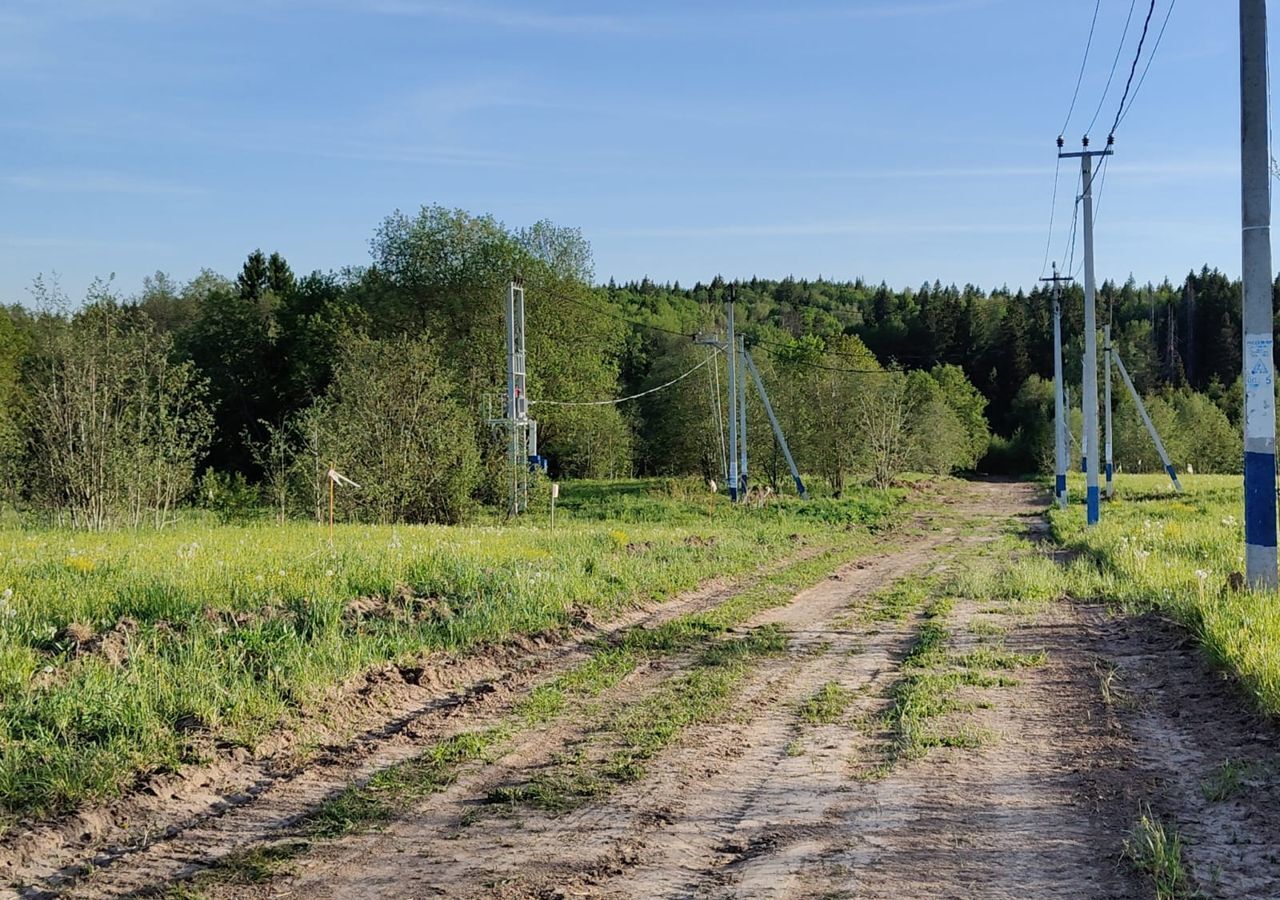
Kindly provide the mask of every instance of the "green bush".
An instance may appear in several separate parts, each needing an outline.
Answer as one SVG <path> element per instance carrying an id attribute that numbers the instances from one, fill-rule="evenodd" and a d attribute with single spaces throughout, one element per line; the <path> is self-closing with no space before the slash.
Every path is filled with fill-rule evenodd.
<path id="1" fill-rule="evenodd" d="M 330 442 L 338 469 L 361 485 L 358 489 L 343 490 L 343 509 L 352 510 L 361 519 L 383 522 L 428 522 L 455 523 L 466 517 L 481 476 L 480 456 L 475 439 L 476 424 L 463 405 L 455 399 L 459 392 L 429 337 L 376 340 L 361 336 L 346 339 L 328 398 L 331 405 Z"/>

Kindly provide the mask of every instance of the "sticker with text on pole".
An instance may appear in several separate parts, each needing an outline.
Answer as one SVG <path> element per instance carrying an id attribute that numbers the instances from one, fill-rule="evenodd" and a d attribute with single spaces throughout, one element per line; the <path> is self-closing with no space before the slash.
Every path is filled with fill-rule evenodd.
<path id="1" fill-rule="evenodd" d="M 1246 408 L 1246 437 L 1266 438 L 1274 434 L 1273 337 L 1268 336 L 1247 336 L 1245 342 L 1246 358 L 1245 362 L 1246 378 L 1245 390 Z"/>
<path id="2" fill-rule="evenodd" d="M 349 478 L 336 471 L 336 469 L 330 468 L 328 472 L 328 478 L 335 484 L 341 486 L 349 486 L 360 490 L 360 485 Z"/>

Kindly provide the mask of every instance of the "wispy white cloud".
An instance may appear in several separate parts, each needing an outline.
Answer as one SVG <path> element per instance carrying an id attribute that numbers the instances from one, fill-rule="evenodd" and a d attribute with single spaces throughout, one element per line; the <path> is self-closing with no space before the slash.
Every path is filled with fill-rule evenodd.
<path id="1" fill-rule="evenodd" d="M 946 15 L 983 9 L 1002 3 L 1007 0 L 925 0 L 921 2 L 855 2 L 832 6 L 806 7 L 797 4 L 785 9 L 744 8 L 742 4 L 690 6 L 680 13 L 657 15 L 644 12 L 599 12 L 597 7 L 588 7 L 590 11 L 535 9 L 522 6 L 480 2 L 453 2 L 449 0 L 358 0 L 361 12 L 388 15 L 426 17 L 515 30 L 587 34 L 669 34 L 689 29 L 724 31 L 742 23 L 804 24 L 832 20 L 903 18 Z M 330 0 L 345 5 L 352 0 Z"/>
<path id="2" fill-rule="evenodd" d="M 138 195 L 190 195 L 206 193 L 202 188 L 114 173 L 48 171 L 0 175 L 0 185 L 18 190 L 60 193 L 96 193 Z"/>
<path id="3" fill-rule="evenodd" d="M 471 2 L 448 2 L 444 0 L 360 0 L 359 7 L 363 12 L 387 15 L 436 18 L 481 25 L 519 30 L 576 33 L 622 33 L 634 31 L 653 21 L 639 17 L 591 12 L 584 13 L 537 10 L 514 6 L 502 6 Z"/>
<path id="4" fill-rule="evenodd" d="M 0 248 L 27 250 L 130 251 L 153 252 L 166 249 L 166 245 L 156 241 L 112 240 L 72 237 L 51 237 L 24 235 L 10 235 L 0 234 Z"/>
<path id="5" fill-rule="evenodd" d="M 1043 232 L 1043 224 L 994 223 L 885 222 L 870 220 L 855 222 L 824 222 L 691 226 L 662 226 L 627 228 L 594 228 L 595 233 L 617 237 L 676 239 L 827 237 L 892 234 L 899 235 L 991 235 L 1036 234 Z"/>

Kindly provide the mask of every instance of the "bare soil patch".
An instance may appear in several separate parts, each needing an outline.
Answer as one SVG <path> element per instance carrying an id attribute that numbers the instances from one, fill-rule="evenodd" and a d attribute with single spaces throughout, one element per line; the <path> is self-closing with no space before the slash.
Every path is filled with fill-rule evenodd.
<path id="1" fill-rule="evenodd" d="M 593 701 L 547 724 L 520 731 L 491 758 L 475 760 L 442 790 L 409 804 L 383 828 L 299 844 L 292 823 L 341 786 L 418 752 L 440 736 L 502 716 L 544 674 L 583 656 L 577 644 L 524 648 L 449 687 L 423 673 L 383 672 L 371 693 L 407 698 L 404 722 L 320 758 L 218 816 L 207 812 L 169 836 L 121 852 L 101 871 L 48 888 L 89 898 L 158 890 L 247 848 L 260 854 L 257 869 L 195 882 L 192 889 L 210 897 L 586 897 L 1145 898 L 1155 894 L 1123 849 L 1142 810 L 1147 809 L 1182 835 L 1186 868 L 1203 897 L 1280 897 L 1280 732 L 1253 712 L 1235 685 L 1208 665 L 1186 632 L 1151 616 L 1135 618 L 1065 601 L 1041 606 L 969 597 L 943 603 L 931 588 L 919 608 L 889 619 L 872 615 L 878 591 L 965 565 L 966 553 L 1018 527 L 1031 526 L 1035 552 L 1052 553 L 1034 526 L 1046 500 L 1030 485 L 1004 482 L 955 487 L 937 518 L 893 539 L 896 547 L 842 567 L 783 606 L 758 614 L 728 638 L 771 625 L 790 637 L 786 652 L 753 661 L 726 712 L 690 725 L 645 766 L 644 776 L 560 809 L 492 799 L 588 752 L 603 723 L 641 704 L 698 664 L 692 653 L 649 659 Z M 967 673 L 937 697 L 925 750 L 892 756 L 892 708 L 928 634 L 941 641 L 931 674 Z M 648 613 L 650 621 L 724 603 L 735 591 L 723 585 Z M 444 706 L 423 707 L 417 681 L 426 692 Z"/>

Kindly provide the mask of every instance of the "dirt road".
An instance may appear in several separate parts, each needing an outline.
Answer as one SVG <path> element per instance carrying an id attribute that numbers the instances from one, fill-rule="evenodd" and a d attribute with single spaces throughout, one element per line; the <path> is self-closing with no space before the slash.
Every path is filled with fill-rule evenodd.
<path id="1" fill-rule="evenodd" d="M 306 813 L 343 783 L 411 756 L 459 725 L 446 713 L 425 713 L 360 756 L 315 765 L 214 814 L 104 856 L 93 871 L 67 866 L 28 887 L 26 895 L 112 896 L 176 889 L 213 897 L 612 897 L 1121 898 L 1154 896 L 1149 877 L 1124 856 L 1125 842 L 1145 808 L 1182 835 L 1184 864 L 1203 896 L 1280 897 L 1280 785 L 1275 726 L 1253 716 L 1234 685 L 1212 672 L 1183 633 L 1154 619 L 1127 620 L 1090 606 L 938 597 L 938 587 L 989 547 L 1008 554 L 1002 535 L 1035 529 L 1044 500 L 1028 485 L 1001 483 L 960 487 L 938 516 L 717 640 L 723 650 L 761 634 L 781 634 L 786 646 L 739 656 L 689 648 L 651 658 L 569 713 L 521 729 L 406 802 L 389 822 L 323 839 L 305 831 Z M 482 703 L 453 706 L 470 730 L 502 720 L 539 675 L 585 656 L 582 647 L 561 650 L 511 676 Z M 732 599 L 734 588 L 683 598 L 683 608 L 711 609 Z M 1029 541 L 1018 553 L 1041 552 Z"/>

